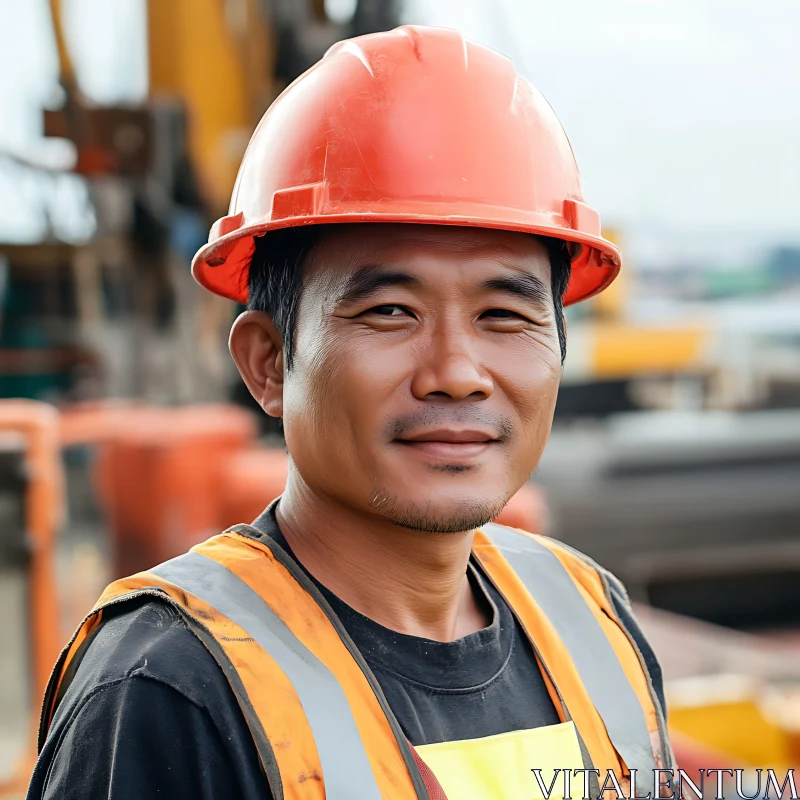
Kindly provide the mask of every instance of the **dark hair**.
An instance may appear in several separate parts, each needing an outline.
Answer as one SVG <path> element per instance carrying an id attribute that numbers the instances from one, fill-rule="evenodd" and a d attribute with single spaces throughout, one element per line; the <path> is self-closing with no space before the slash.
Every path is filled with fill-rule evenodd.
<path id="1" fill-rule="evenodd" d="M 302 266 L 318 242 L 326 226 L 307 226 L 282 229 L 255 239 L 255 248 L 250 267 L 248 280 L 249 292 L 248 309 L 268 312 L 283 337 L 285 348 L 285 364 L 287 371 L 291 369 L 293 357 L 297 315 L 302 289 Z M 562 364 L 566 354 L 566 335 L 562 299 L 569 281 L 571 261 L 566 242 L 548 237 L 537 237 L 547 250 L 551 265 L 551 281 Z"/>

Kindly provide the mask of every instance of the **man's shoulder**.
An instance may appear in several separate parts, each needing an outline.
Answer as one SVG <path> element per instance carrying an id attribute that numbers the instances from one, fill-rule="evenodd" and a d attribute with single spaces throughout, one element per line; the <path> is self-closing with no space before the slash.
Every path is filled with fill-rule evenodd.
<path id="1" fill-rule="evenodd" d="M 32 778 L 28 798 L 75 798 L 116 796 L 121 790 L 126 796 L 187 798 L 204 797 L 270 797 L 252 736 L 231 687 L 212 654 L 174 607 L 153 597 L 137 597 L 104 609 L 102 622 L 83 643 L 64 676 L 65 691 L 59 701 Z"/>
<path id="2" fill-rule="evenodd" d="M 523 539 L 532 540 L 542 545 L 559 555 L 568 564 L 572 571 L 587 571 L 599 576 L 606 594 L 615 602 L 619 602 L 626 606 L 630 607 L 630 600 L 624 585 L 620 579 L 609 570 L 598 563 L 591 557 L 564 542 L 549 536 L 531 533 L 522 529 L 505 526 L 492 523 L 491 527 L 487 526 L 488 530 L 503 530 L 515 534 Z"/>
<path id="3" fill-rule="evenodd" d="M 135 599 L 104 610 L 102 622 L 88 638 L 77 655 L 64 701 L 69 705 L 103 686 L 139 679 L 155 681 L 171 688 L 196 705 L 204 707 L 209 703 L 209 688 L 217 684 L 227 686 L 225 679 L 212 655 L 188 626 L 181 614 L 169 604 L 149 597 Z"/>
<path id="4" fill-rule="evenodd" d="M 583 567 L 597 573 L 600 577 L 606 591 L 613 600 L 617 600 L 630 607 L 630 600 L 626 589 L 623 583 L 615 574 L 588 555 L 577 549 L 559 540 L 547 538 L 554 548 L 559 550 L 574 563 L 578 563 Z"/>

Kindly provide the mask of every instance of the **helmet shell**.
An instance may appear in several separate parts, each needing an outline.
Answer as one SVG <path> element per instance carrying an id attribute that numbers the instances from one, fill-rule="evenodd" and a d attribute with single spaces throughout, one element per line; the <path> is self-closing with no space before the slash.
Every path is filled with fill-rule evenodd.
<path id="1" fill-rule="evenodd" d="M 503 229 L 553 237 L 574 243 L 571 279 L 563 302 L 575 303 L 604 289 L 621 268 L 618 248 L 602 237 L 599 215 L 584 203 L 579 171 L 567 136 L 549 104 L 505 57 L 448 29 L 405 26 L 339 42 L 315 65 L 285 89 L 266 112 L 252 136 L 237 177 L 228 215 L 213 224 L 208 243 L 196 255 L 191 269 L 198 282 L 211 291 L 244 303 L 247 299 L 247 278 L 255 237 L 280 228 L 312 224 L 359 222 L 425 223 Z"/>

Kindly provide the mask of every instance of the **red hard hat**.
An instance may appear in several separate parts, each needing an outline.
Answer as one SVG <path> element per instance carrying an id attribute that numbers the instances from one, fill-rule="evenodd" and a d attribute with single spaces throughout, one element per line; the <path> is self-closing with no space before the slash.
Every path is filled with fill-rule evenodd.
<path id="1" fill-rule="evenodd" d="M 572 275 L 564 300 L 566 305 L 586 298 L 608 286 L 620 269 L 619 250 L 601 236 L 599 215 L 584 203 L 579 173 L 569 142 L 551 107 L 505 57 L 448 29 L 407 26 L 340 42 L 278 97 L 254 131 L 239 171 L 228 214 L 213 225 L 208 242 L 194 257 L 193 273 L 198 282 L 211 291 L 244 303 L 247 299 L 247 278 L 255 237 L 279 228 L 322 223 L 367 222 L 427 223 L 495 228 L 554 237 L 583 245 L 573 250 Z"/>

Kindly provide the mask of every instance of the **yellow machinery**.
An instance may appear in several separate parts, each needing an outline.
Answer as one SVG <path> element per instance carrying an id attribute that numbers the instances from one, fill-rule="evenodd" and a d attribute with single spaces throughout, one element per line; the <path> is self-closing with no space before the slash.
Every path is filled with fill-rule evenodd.
<path id="1" fill-rule="evenodd" d="M 628 311 L 636 269 L 627 263 L 615 282 L 605 291 L 590 301 L 588 328 L 588 342 L 587 367 L 590 374 L 600 381 L 640 375 L 686 373 L 700 369 L 710 331 L 707 325 L 688 321 L 677 324 L 646 324 L 628 319 Z M 622 237 L 617 230 L 604 230 L 603 236 L 620 246 Z"/>
<path id="2" fill-rule="evenodd" d="M 180 97 L 186 107 L 191 122 L 188 138 L 192 159 L 200 175 L 205 194 L 212 207 L 224 215 L 242 155 L 254 126 L 277 93 L 272 77 L 275 48 L 272 32 L 264 15 L 264 4 L 254 0 L 240 0 L 231 3 L 220 0 L 148 0 L 148 23 L 150 90 L 151 100 L 165 95 Z"/>
<path id="3" fill-rule="evenodd" d="M 609 386 L 654 380 L 671 382 L 676 378 L 704 377 L 710 369 L 710 348 L 713 342 L 711 325 L 705 320 L 683 315 L 677 319 L 659 320 L 636 319 L 630 312 L 632 289 L 635 278 L 634 269 L 627 260 L 621 273 L 609 288 L 568 315 L 568 356 L 565 366 L 561 403 L 562 409 L 568 406 L 570 391 L 574 388 L 587 395 L 580 406 L 591 412 L 602 406 L 607 399 L 605 393 Z M 637 403 L 643 405 L 670 405 L 674 400 L 674 393 L 661 391 L 636 397 Z M 604 236 L 620 245 L 620 235 L 614 230 L 604 230 Z M 621 403 L 619 410 L 625 410 L 625 403 Z"/>
<path id="4" fill-rule="evenodd" d="M 800 726 L 797 721 L 800 708 L 800 689 L 767 685 L 740 675 L 714 675 L 673 683 L 668 696 L 670 728 L 727 755 L 734 765 L 775 769 L 777 773 L 797 766 L 800 755 Z"/>
<path id="5" fill-rule="evenodd" d="M 635 612 L 649 640 L 659 656 L 664 674 L 669 726 L 679 764 L 689 770 L 717 768 L 743 768 L 753 776 L 752 769 L 773 769 L 781 782 L 787 770 L 800 766 L 800 640 L 780 641 L 769 636 L 744 633 L 639 605 Z"/>

